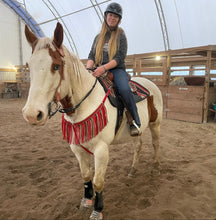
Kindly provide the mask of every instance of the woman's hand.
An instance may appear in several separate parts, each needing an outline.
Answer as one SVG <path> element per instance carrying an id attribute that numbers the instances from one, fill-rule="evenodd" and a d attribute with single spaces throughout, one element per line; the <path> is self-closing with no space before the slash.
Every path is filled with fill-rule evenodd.
<path id="1" fill-rule="evenodd" d="M 98 77 L 104 73 L 106 72 L 104 66 L 103 65 L 94 70 L 93 75 L 93 76 Z"/>

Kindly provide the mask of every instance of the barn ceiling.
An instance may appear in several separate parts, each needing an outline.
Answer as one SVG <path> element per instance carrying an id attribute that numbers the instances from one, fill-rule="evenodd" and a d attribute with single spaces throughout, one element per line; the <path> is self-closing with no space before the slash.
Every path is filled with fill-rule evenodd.
<path id="1" fill-rule="evenodd" d="M 120 26 L 125 30 L 128 40 L 128 55 L 134 54 L 161 51 L 172 49 L 180 49 L 184 48 L 216 44 L 216 18 L 215 14 L 216 8 L 216 0 L 114 0 L 122 5 L 123 11 L 123 18 Z M 65 34 L 64 43 L 70 50 L 75 52 L 82 58 L 87 58 L 92 42 L 95 36 L 100 30 L 101 24 L 103 20 L 103 13 L 108 4 L 114 1 L 108 0 L 38 0 L 34 1 L 30 0 L 21 0 L 17 1 L 9 0 L 3 0 L 1 1 L 10 6 L 31 28 L 34 32 L 42 36 L 52 37 L 55 26 L 58 20 L 63 25 Z"/>

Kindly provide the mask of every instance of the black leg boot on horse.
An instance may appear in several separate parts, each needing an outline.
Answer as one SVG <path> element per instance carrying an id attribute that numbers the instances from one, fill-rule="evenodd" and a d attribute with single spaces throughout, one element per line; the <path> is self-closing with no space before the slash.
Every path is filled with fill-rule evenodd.
<path id="1" fill-rule="evenodd" d="M 92 207 L 92 203 L 93 191 L 92 181 L 90 181 L 85 183 L 84 184 L 84 196 L 82 200 L 81 199 L 80 210 L 83 210 L 88 209 Z"/>
<path id="2" fill-rule="evenodd" d="M 103 218 L 102 212 L 103 208 L 103 197 L 102 192 L 98 193 L 99 192 L 95 192 L 95 198 L 94 209 L 90 217 L 90 220 L 102 220 Z"/>

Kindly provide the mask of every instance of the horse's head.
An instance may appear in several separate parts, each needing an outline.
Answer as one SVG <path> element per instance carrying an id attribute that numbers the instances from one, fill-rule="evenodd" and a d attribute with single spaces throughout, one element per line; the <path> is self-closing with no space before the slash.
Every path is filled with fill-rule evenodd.
<path id="1" fill-rule="evenodd" d="M 25 34 L 28 41 L 32 48 L 32 55 L 28 64 L 30 72 L 30 87 L 28 97 L 26 104 L 23 109 L 23 116 L 25 120 L 31 124 L 37 125 L 41 125 L 45 124 L 48 118 L 48 105 L 53 99 L 57 99 L 59 102 L 59 89 L 61 82 L 64 77 L 63 70 L 64 72 L 64 63 L 63 58 L 64 54 L 62 49 L 63 35 L 63 29 L 61 24 L 58 22 L 56 28 L 54 32 L 54 36 L 53 40 L 47 38 L 43 38 L 39 39 L 31 32 L 27 26 L 25 28 Z"/>

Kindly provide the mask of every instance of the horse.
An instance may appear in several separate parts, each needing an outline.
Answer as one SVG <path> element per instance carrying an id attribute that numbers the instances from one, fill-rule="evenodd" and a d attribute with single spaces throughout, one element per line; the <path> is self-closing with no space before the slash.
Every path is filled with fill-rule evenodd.
<path id="1" fill-rule="evenodd" d="M 81 200 L 80 207 L 81 210 L 94 207 L 89 219 L 103 219 L 102 213 L 103 207 L 103 196 L 104 178 L 108 163 L 109 157 L 109 145 L 114 144 L 125 143 L 131 141 L 136 144 L 131 169 L 128 176 L 133 176 L 136 171 L 140 152 L 142 144 L 142 135 L 131 138 L 127 120 L 124 113 L 122 121 L 117 133 L 115 131 L 117 116 L 117 109 L 111 104 L 107 98 L 108 95 L 98 81 L 86 68 L 78 56 L 70 52 L 63 44 L 63 26 L 58 22 L 54 31 L 54 35 L 52 39 L 46 37 L 38 38 L 29 29 L 27 25 L 25 27 L 25 35 L 28 42 L 32 48 L 32 54 L 28 64 L 30 72 L 30 86 L 27 100 L 25 105 L 22 110 L 24 119 L 30 124 L 40 126 L 45 125 L 47 121 L 53 114 L 50 106 L 54 103 L 62 103 L 56 107 L 55 113 L 58 109 L 62 113 L 62 129 L 63 135 L 70 145 L 72 151 L 78 160 L 80 169 L 84 184 L 84 196 Z M 154 150 L 154 164 L 159 168 L 159 156 L 158 154 L 159 148 L 160 125 L 162 118 L 163 104 L 160 89 L 152 82 L 142 77 L 132 77 L 133 80 L 148 89 L 152 98 L 152 103 L 146 99 L 137 103 L 138 112 L 141 120 L 141 125 L 140 129 L 143 135 L 145 128 L 150 128 Z M 92 156 L 94 157 L 94 172 L 93 174 L 90 161 Z"/>

